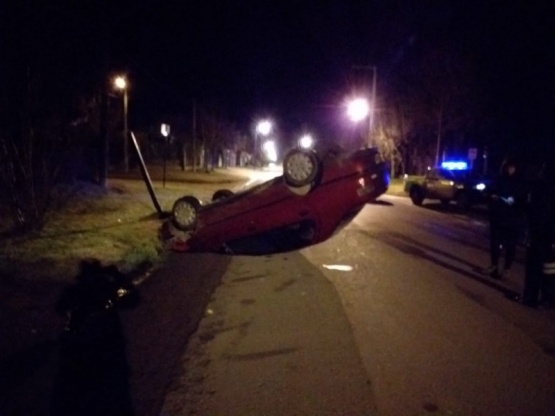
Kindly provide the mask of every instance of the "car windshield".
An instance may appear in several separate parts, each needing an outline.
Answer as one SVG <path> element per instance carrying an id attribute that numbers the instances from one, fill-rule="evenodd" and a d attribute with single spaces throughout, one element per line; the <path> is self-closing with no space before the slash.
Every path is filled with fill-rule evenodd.
<path id="1" fill-rule="evenodd" d="M 448 175 L 450 175 L 453 179 L 458 180 L 463 180 L 468 178 L 469 176 L 469 171 L 465 170 L 449 170 L 447 174 Z"/>
<path id="2" fill-rule="evenodd" d="M 474 171 L 470 170 L 451 170 L 443 169 L 441 171 L 443 176 L 446 178 L 457 181 L 470 180 L 481 180 L 484 178 L 480 174 Z"/>

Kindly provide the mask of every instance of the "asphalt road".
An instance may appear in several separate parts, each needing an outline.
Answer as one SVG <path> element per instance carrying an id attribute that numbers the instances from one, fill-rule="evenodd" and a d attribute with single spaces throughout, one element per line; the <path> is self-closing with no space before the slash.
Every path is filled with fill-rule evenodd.
<path id="1" fill-rule="evenodd" d="M 555 409 L 555 312 L 528 309 L 509 299 L 515 293 L 520 293 L 522 288 L 524 252 L 521 247 L 510 277 L 505 282 L 494 281 L 481 273 L 481 269 L 489 264 L 487 223 L 477 218 L 412 206 L 407 199 L 389 196 L 382 199 L 392 205 L 369 205 L 344 232 L 322 245 L 311 248 L 304 253 L 313 264 L 322 264 L 333 253 L 337 261 L 355 267 L 352 273 L 323 271 L 339 292 L 352 326 L 365 367 L 374 387 L 379 415 L 411 415 L 431 411 L 441 414 L 470 415 L 554 415 Z"/>
<path id="2" fill-rule="evenodd" d="M 527 309 L 509 298 L 521 290 L 523 274 L 522 250 L 509 280 L 501 282 L 492 280 L 479 271 L 488 264 L 486 224 L 479 219 L 439 210 L 413 207 L 407 199 L 388 196 L 380 204 L 368 205 L 349 226 L 328 241 L 300 252 L 259 258 L 237 257 L 232 259 L 196 333 L 181 357 L 179 368 L 164 402 L 163 415 L 285 415 L 418 415 L 431 413 L 443 415 L 485 415 L 546 416 L 555 414 L 555 317 L 554 312 Z"/>
<path id="3" fill-rule="evenodd" d="M 129 388 L 137 416 L 153 416 L 159 414 L 169 381 L 176 376 L 175 367 L 187 345 L 189 338 L 197 329 L 198 323 L 204 314 L 204 310 L 228 265 L 231 258 L 209 254 L 175 254 L 170 257 L 165 267 L 139 285 L 141 301 L 137 308 L 127 310 L 121 314 L 126 336 L 127 359 L 130 367 Z"/>
<path id="4" fill-rule="evenodd" d="M 432 413 L 443 415 L 555 415 L 555 316 L 553 311 L 528 310 L 506 298 L 522 289 L 522 251 L 510 280 L 497 283 L 478 272 L 487 262 L 487 229 L 481 219 L 412 206 L 407 199 L 385 196 L 382 204 L 368 205 L 350 225 L 326 242 L 299 252 L 260 257 L 176 254 L 166 268 L 140 284 L 141 304 L 122 313 L 130 375 L 127 381 L 138 416 L 176 415 L 416 415 Z M 0 415 L 46 415 L 60 356 L 56 337 L 59 323 L 52 310 L 59 288 L 36 288 L 23 299 L 12 299 L 27 317 L 2 314 L 2 335 Z M 33 345 L 18 344 L 18 333 L 34 333 Z"/>
<path id="5" fill-rule="evenodd" d="M 334 288 L 317 267 L 307 262 L 299 252 L 259 257 L 234 257 L 229 266 L 207 309 L 206 314 L 181 360 L 179 375 L 173 381 L 164 404 L 162 415 L 376 415 L 371 382 L 366 374 L 341 302 Z"/>

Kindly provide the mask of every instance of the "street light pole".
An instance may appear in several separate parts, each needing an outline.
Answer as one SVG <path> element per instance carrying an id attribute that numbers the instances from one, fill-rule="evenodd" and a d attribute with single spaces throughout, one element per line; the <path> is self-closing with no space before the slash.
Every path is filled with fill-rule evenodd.
<path id="1" fill-rule="evenodd" d="M 347 115 L 353 122 L 358 123 L 365 119 L 366 117 L 370 120 L 370 105 L 367 99 L 363 98 L 357 98 L 350 101 L 347 105 Z M 368 123 L 368 141 L 364 137 L 364 129 L 360 129 L 362 130 L 361 138 L 362 140 L 361 147 L 368 147 L 370 142 L 368 142 L 370 135 L 370 121 Z"/>
<path id="2" fill-rule="evenodd" d="M 259 157 L 259 150 L 258 152 L 259 146 L 259 137 L 258 128 L 255 132 L 254 143 L 254 168 L 257 168 Z"/>
<path id="3" fill-rule="evenodd" d="M 124 163 L 124 170 L 126 173 L 129 169 L 129 160 L 128 137 L 128 95 L 127 88 L 124 88 L 123 93 L 123 108 L 124 116 L 123 141 Z"/>
<path id="4" fill-rule="evenodd" d="M 439 162 L 441 146 L 442 133 L 443 111 L 443 101 L 440 106 L 440 108 L 438 116 L 438 125 L 437 134 L 436 147 L 435 164 L 437 167 L 440 163 Z"/>
<path id="5" fill-rule="evenodd" d="M 365 66 L 354 66 L 353 68 L 358 70 L 369 71 L 371 70 L 373 74 L 372 79 L 372 83 L 371 100 L 369 112 L 368 137 L 367 144 L 370 148 L 373 142 L 372 135 L 374 127 L 374 123 L 376 108 L 377 82 L 377 66 L 373 65 L 369 65 Z"/>
<path id="6" fill-rule="evenodd" d="M 128 92 L 128 88 L 126 79 L 122 76 L 117 76 L 114 81 L 116 88 L 122 90 L 123 96 L 123 168 L 126 173 L 129 169 L 128 144 Z"/>
<path id="7" fill-rule="evenodd" d="M 196 141 L 196 110 L 196 102 L 197 101 L 193 100 L 192 119 L 192 125 L 193 155 L 193 172 L 196 172 L 196 160 L 197 156 Z"/>
<path id="8" fill-rule="evenodd" d="M 369 123 L 370 123 L 369 128 L 369 142 L 370 148 L 373 143 L 373 137 L 374 121 L 376 109 L 376 105 L 377 71 L 377 66 L 372 66 L 373 73 L 372 90 L 372 107 L 370 112 Z"/>
<path id="9" fill-rule="evenodd" d="M 271 133 L 272 129 L 272 123 L 268 120 L 261 120 L 257 125 L 255 129 L 255 153 L 254 151 L 255 159 L 255 165 L 259 163 L 262 165 L 261 150 L 259 141 L 261 136 L 266 137 Z"/>
<path id="10" fill-rule="evenodd" d="M 161 126 L 161 133 L 164 138 L 163 157 L 163 188 L 165 188 L 166 178 L 167 153 L 167 145 L 170 138 L 169 136 L 170 132 L 170 125 L 168 124 L 163 123 Z"/>

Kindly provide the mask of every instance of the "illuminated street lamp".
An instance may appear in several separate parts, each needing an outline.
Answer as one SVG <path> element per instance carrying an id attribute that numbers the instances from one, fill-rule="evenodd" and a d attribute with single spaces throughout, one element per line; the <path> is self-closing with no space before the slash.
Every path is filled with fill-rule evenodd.
<path id="1" fill-rule="evenodd" d="M 370 109 L 369 104 L 367 100 L 363 98 L 358 98 L 349 102 L 347 108 L 347 113 L 350 119 L 355 122 L 359 122 L 365 118 L 369 115 Z"/>
<path id="2" fill-rule="evenodd" d="M 367 145 L 370 145 L 371 140 L 372 118 L 371 116 L 372 112 L 368 100 L 364 98 L 356 98 L 348 103 L 347 108 L 347 114 L 350 119 L 354 122 L 359 122 L 363 120 L 368 116 L 368 134 Z"/>
<path id="3" fill-rule="evenodd" d="M 170 129 L 170 125 L 168 124 L 163 123 L 162 125 L 161 123 L 161 129 L 160 131 L 164 139 L 163 172 L 163 186 L 165 189 L 166 175 L 167 153 L 167 146 L 169 139 Z"/>
<path id="4" fill-rule="evenodd" d="M 266 120 L 263 120 L 258 123 L 256 128 L 257 132 L 263 136 L 268 136 L 270 133 L 272 129 L 272 125 L 270 121 Z"/>
<path id="5" fill-rule="evenodd" d="M 116 88 L 123 90 L 126 88 L 127 82 L 126 84 L 126 79 L 122 76 L 117 76 L 114 81 L 114 86 L 115 84 Z"/>
<path id="6" fill-rule="evenodd" d="M 114 80 L 114 86 L 123 92 L 123 151 L 123 161 L 124 171 L 128 172 L 129 168 L 128 145 L 128 90 L 127 81 L 124 76 L 117 76 Z"/>
<path id="7" fill-rule="evenodd" d="M 314 144 L 314 140 L 311 135 L 307 134 L 304 134 L 299 140 L 299 145 L 301 148 L 308 149 L 312 148 Z"/>
<path id="8" fill-rule="evenodd" d="M 267 159 L 271 162 L 276 162 L 277 160 L 277 151 L 275 142 L 271 140 L 267 140 L 263 145 L 262 147 L 265 155 Z"/>
<path id="9" fill-rule="evenodd" d="M 260 162 L 260 153 L 259 136 L 267 137 L 271 133 L 272 129 L 272 123 L 268 120 L 262 120 L 256 125 L 255 140 L 255 145 L 254 154 L 256 163 Z"/>

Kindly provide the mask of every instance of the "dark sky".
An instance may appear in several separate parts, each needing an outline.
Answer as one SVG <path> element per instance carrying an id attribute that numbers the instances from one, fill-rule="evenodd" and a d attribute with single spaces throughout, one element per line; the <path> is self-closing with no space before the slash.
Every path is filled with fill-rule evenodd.
<path id="1" fill-rule="evenodd" d="M 485 109 L 503 127 L 503 134 L 524 140 L 552 137 L 554 128 L 555 66 L 555 6 L 553 1 L 436 1 L 414 0 L 246 1 L 76 1 L 40 2 L 28 0 L 7 1 L 2 18 L 8 45 L 12 45 L 10 32 L 15 32 L 50 74 L 65 73 L 64 89 L 80 89 L 100 83 L 104 73 L 117 70 L 126 71 L 132 84 L 130 107 L 135 124 L 147 124 L 168 113 L 189 113 L 193 97 L 204 105 L 216 106 L 243 129 L 259 116 L 269 115 L 291 131 L 304 123 L 322 128 L 331 125 L 342 117 L 339 106 L 352 87 L 354 65 L 376 65 L 378 69 L 378 93 L 387 94 L 387 83 L 400 72 L 409 70 L 411 61 L 407 57 L 421 45 L 438 41 L 456 48 L 475 65 Z M 16 59 L 21 53 L 11 51 Z"/>

